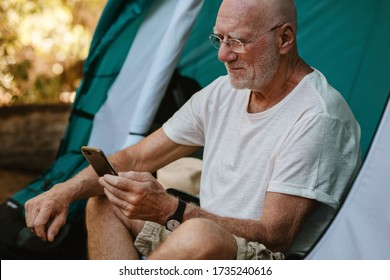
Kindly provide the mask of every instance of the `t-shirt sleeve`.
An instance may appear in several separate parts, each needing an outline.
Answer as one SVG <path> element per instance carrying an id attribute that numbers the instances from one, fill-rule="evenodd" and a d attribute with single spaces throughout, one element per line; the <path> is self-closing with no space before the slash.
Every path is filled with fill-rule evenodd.
<path id="1" fill-rule="evenodd" d="M 178 144 L 193 146 L 204 146 L 205 137 L 204 134 L 204 124 L 203 119 L 204 111 L 203 113 L 205 99 L 206 97 L 205 90 L 200 90 L 202 91 L 196 93 L 173 115 L 168 121 L 163 124 L 163 129 L 167 136 L 174 142 Z"/>
<path id="2" fill-rule="evenodd" d="M 341 121 L 333 118 L 324 113 L 301 121 L 297 124 L 287 138 L 275 162 L 273 175 L 267 191 L 283 193 L 305 197 L 316 200 L 337 209 L 346 189 L 345 185 L 350 185 L 355 168 L 359 164 L 360 154 L 354 139 Z"/>

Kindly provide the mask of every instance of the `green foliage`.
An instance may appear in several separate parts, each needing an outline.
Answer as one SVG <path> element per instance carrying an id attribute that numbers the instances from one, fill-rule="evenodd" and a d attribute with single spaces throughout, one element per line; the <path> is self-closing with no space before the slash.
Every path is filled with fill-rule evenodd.
<path id="1" fill-rule="evenodd" d="M 86 58 L 93 31 L 105 3 L 105 0 L 37 0 L 33 1 L 19 0 L 0 0 L 0 106 L 16 104 L 41 103 L 52 103 L 61 102 L 61 95 L 74 92 L 81 78 L 82 61 Z"/>

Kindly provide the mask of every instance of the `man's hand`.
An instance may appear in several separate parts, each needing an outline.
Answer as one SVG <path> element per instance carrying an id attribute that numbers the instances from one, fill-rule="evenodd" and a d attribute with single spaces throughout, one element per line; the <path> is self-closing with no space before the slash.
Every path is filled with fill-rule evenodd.
<path id="1" fill-rule="evenodd" d="M 69 204 L 64 197 L 57 194 L 54 188 L 53 189 L 33 198 L 29 200 L 25 203 L 26 217 L 26 221 L 27 227 L 31 229 L 38 237 L 45 241 L 53 242 L 61 227 L 65 224 L 68 211 Z"/>
<path id="2" fill-rule="evenodd" d="M 105 193 L 112 204 L 126 217 L 130 219 L 137 219 L 147 221 L 153 221 L 164 225 L 166 221 L 175 210 L 178 204 L 178 199 L 168 194 L 158 181 L 149 173 L 145 172 L 135 172 L 131 171 L 124 173 L 119 173 L 119 176 L 107 175 L 99 179 L 99 183 L 104 187 Z"/>

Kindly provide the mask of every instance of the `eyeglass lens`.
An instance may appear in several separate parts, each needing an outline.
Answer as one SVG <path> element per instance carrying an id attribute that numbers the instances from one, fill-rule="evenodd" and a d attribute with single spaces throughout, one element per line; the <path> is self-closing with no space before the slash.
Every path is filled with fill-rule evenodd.
<path id="1" fill-rule="evenodd" d="M 225 41 L 224 41 L 219 37 L 214 34 L 210 34 L 209 38 L 211 43 L 216 49 L 220 49 L 222 43 L 226 43 L 230 48 L 232 51 L 237 52 L 243 52 L 243 44 L 237 39 L 229 39 Z"/>

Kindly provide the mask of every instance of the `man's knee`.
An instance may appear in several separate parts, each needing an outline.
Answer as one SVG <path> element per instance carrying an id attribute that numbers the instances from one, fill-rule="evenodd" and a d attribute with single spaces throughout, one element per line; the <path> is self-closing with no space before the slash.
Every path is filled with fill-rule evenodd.
<path id="1" fill-rule="evenodd" d="M 233 259 L 236 257 L 237 247 L 236 241 L 233 235 L 217 224 L 207 219 L 195 218 L 197 219 L 191 219 L 185 222 L 168 237 L 166 241 L 168 246 L 170 244 L 180 248 L 181 252 L 185 258 L 204 259 Z"/>
<path id="2" fill-rule="evenodd" d="M 198 245 L 206 243 L 210 246 L 224 246 L 227 241 L 235 241 L 235 239 L 232 234 L 231 234 L 222 227 L 211 220 L 200 218 L 191 219 L 182 224 L 178 229 L 182 233 L 181 235 L 185 241 L 194 242 L 194 245 Z"/>
<path id="3" fill-rule="evenodd" d="M 97 197 L 92 197 L 88 199 L 86 207 L 86 214 L 87 218 L 92 216 L 104 214 L 109 208 L 109 200 L 104 196 L 99 196 Z"/>
<path id="4" fill-rule="evenodd" d="M 119 212 L 114 210 L 109 200 L 104 196 L 90 198 L 87 202 L 86 211 L 86 215 L 87 229 L 93 224 L 99 224 L 100 227 L 105 226 L 103 225 L 111 226 L 120 224 L 127 228 L 127 229 L 133 236 L 137 236 L 142 229 L 145 221 L 133 220 L 129 219 Z"/>
<path id="5" fill-rule="evenodd" d="M 202 242 L 205 240 L 218 238 L 220 232 L 225 230 L 218 225 L 212 221 L 206 219 L 200 218 L 195 218 L 187 221 L 182 224 L 175 232 L 180 234 L 186 240 L 192 237 L 189 241 L 196 242 Z"/>

